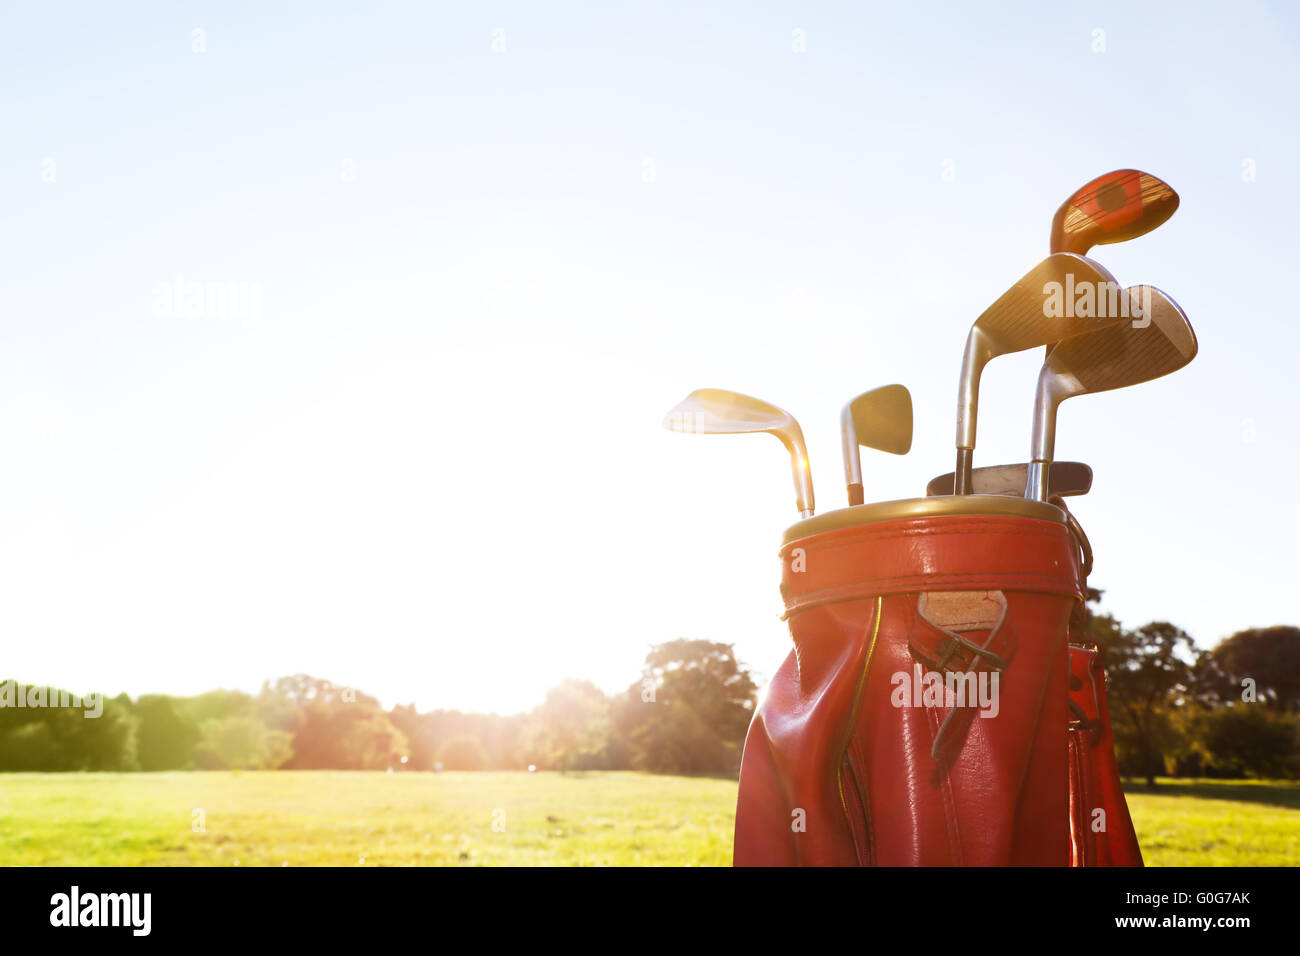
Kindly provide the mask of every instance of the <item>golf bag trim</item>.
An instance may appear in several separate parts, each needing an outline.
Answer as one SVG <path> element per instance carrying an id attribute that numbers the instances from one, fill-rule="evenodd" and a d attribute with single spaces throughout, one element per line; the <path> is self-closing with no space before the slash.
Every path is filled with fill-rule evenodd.
<path id="1" fill-rule="evenodd" d="M 878 596 L 873 613 L 872 632 L 863 666 L 857 681 L 849 723 L 850 727 L 855 726 L 858 719 L 863 690 L 877 643 L 882 614 L 883 596 Z M 845 820 L 854 836 L 855 849 L 858 841 L 844 790 L 844 776 L 843 769 L 848 758 L 848 751 L 852 741 L 851 733 L 845 740 L 835 765 L 841 769 L 836 775 L 836 779 L 841 805 Z M 866 803 L 866 798 L 855 779 L 855 787 L 859 789 L 858 798 L 863 807 L 869 824 L 869 809 Z M 871 831 L 868 824 L 867 835 Z"/>
<path id="2" fill-rule="evenodd" d="M 962 496 L 939 496 L 874 503 L 823 512 L 789 526 L 783 534 L 783 545 L 827 532 L 856 528 L 907 518 L 937 518 L 947 516 L 970 516 L 1035 518 L 1059 524 L 1065 521 L 1062 509 L 1054 504 L 1006 495 L 966 495 Z"/>

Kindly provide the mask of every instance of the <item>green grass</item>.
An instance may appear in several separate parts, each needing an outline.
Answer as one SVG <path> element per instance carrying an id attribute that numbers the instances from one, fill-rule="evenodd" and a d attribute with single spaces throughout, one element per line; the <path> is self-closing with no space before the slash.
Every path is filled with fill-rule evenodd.
<path id="1" fill-rule="evenodd" d="M 1283 782 L 1178 780 L 1161 778 L 1157 791 L 1148 792 L 1141 781 L 1125 781 L 1126 796 L 1147 866 L 1300 866 L 1300 784 Z"/>
<path id="2" fill-rule="evenodd" d="M 613 773 L 589 774 L 503 773 L 204 772 L 147 774 L 0 774 L 0 863 L 34 865 L 729 865 L 736 787 L 735 781 Z M 196 808 L 204 812 L 204 833 L 191 829 Z"/>
<path id="3" fill-rule="evenodd" d="M 621 773 L 561 774 L 490 773 L 394 774 L 336 772 L 0 775 L 0 863 L 26 865 L 729 865 L 736 787 L 735 781 Z M 1129 801 L 1147 865 L 1295 865 L 1300 862 L 1300 787 L 1296 784 L 1162 780 L 1160 790 L 1147 794 L 1139 782 L 1128 782 Z M 203 831 L 192 828 L 196 809 L 203 812 Z"/>

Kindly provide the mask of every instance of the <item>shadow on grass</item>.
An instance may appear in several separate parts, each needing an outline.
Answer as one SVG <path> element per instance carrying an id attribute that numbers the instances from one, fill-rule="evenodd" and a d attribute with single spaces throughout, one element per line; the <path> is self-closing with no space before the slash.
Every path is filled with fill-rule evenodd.
<path id="1" fill-rule="evenodd" d="M 734 782 L 738 782 L 738 772 L 664 773 L 642 770 L 619 770 L 615 771 L 595 770 L 559 770 L 554 772 L 563 778 L 584 779 L 589 776 L 596 777 L 602 777 L 612 773 L 633 774 L 648 778 L 663 777 L 673 777 L 691 779 L 707 779 Z"/>
<path id="2" fill-rule="evenodd" d="M 1300 784 L 1284 781 L 1225 781 L 1198 779 L 1186 781 L 1158 778 L 1158 786 L 1155 790 L 1148 789 L 1143 779 L 1126 777 L 1123 781 L 1124 792 L 1131 796 L 1146 795 L 1170 797 L 1189 797 L 1276 806 L 1291 809 L 1300 809 Z"/>

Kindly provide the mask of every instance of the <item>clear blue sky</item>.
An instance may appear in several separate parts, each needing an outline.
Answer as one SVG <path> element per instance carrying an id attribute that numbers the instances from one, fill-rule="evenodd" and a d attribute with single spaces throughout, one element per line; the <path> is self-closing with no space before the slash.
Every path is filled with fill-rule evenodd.
<path id="1" fill-rule="evenodd" d="M 1181 302 L 1199 333 L 1201 356 L 1177 377 L 1063 406 L 1057 453 L 1095 467 L 1094 491 L 1075 508 L 1094 541 L 1106 608 L 1131 624 L 1169 618 L 1207 645 L 1243 626 L 1295 623 L 1298 325 L 1289 301 L 1297 251 L 1297 19 L 1293 7 L 1249 3 L 903 4 L 686 4 L 166 3 L 132 5 L 9 3 L 0 8 L 0 258 L 0 622 L 7 675 L 79 689 L 191 692 L 305 671 L 425 707 L 522 710 L 565 675 L 590 678 L 610 690 L 632 682 L 648 644 L 680 636 L 737 642 L 741 657 L 769 676 L 790 646 L 776 614 L 779 532 L 797 516 L 779 445 L 765 437 L 706 440 L 661 431 L 660 416 L 691 389 L 711 385 L 758 394 L 795 412 L 808 435 L 820 510 L 843 505 L 836 414 L 852 394 L 895 381 L 913 390 L 917 434 L 909 457 L 865 456 L 868 499 L 911 497 L 951 465 L 956 377 L 966 328 L 985 306 L 1046 252 L 1050 216 L 1066 194 L 1096 174 L 1125 165 L 1151 170 L 1180 191 L 1182 207 L 1157 233 L 1094 253 L 1125 284 L 1157 284 Z M 1038 352 L 997 361 L 984 379 L 977 465 L 1025 459 Z M 213 289 L 257 289 L 258 314 L 160 312 L 156 290 L 180 277 Z"/>

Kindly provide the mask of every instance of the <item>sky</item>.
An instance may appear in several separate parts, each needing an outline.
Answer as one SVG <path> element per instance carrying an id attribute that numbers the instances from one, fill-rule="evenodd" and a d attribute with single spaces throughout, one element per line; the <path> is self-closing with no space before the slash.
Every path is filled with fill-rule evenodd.
<path id="1" fill-rule="evenodd" d="M 663 431 L 662 415 L 695 387 L 733 388 L 788 408 L 806 433 L 820 512 L 845 505 L 837 413 L 854 394 L 897 381 L 912 390 L 916 437 L 906 458 L 863 452 L 867 500 L 911 498 L 952 465 L 957 372 L 969 323 L 1046 253 L 1052 213 L 1077 186 L 1116 167 L 1150 170 L 1180 192 L 1179 212 L 1155 233 L 1092 252 L 1124 284 L 1156 284 L 1183 305 L 1200 339 L 1197 361 L 1171 378 L 1063 405 L 1056 454 L 1094 467 L 1093 492 L 1073 504 L 1094 545 L 1104 609 L 1131 625 L 1170 619 L 1205 647 L 1241 628 L 1294 622 L 1299 330 L 1289 299 L 1300 201 L 1287 176 L 1299 168 L 1297 14 L 1284 3 L 1086 3 L 1042 5 L 747 3 L 284 3 L 0 3 L 0 618 L 5 676 L 83 691 L 192 693 L 304 672 L 419 708 L 524 711 L 566 676 L 618 690 L 635 681 L 649 645 L 680 637 L 728 642 L 761 679 L 773 674 L 790 647 L 777 592 L 781 531 L 798 518 L 784 450 L 768 436 L 702 438 Z M 1026 460 L 1039 349 L 993 362 L 983 378 L 976 465 Z"/>

